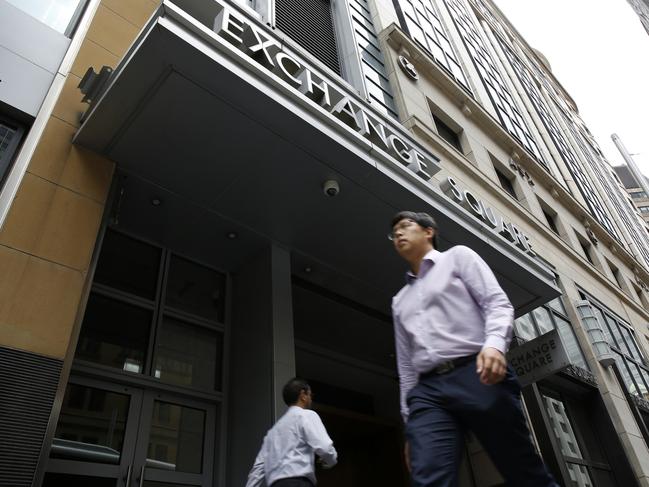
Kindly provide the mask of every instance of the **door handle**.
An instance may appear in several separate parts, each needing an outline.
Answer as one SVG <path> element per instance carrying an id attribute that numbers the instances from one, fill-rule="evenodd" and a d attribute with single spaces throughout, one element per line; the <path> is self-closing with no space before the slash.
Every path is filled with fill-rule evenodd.
<path id="1" fill-rule="evenodd" d="M 146 464 L 143 464 L 141 468 L 139 482 L 139 487 L 143 487 L 144 483 L 144 476 Z"/>
<path id="2" fill-rule="evenodd" d="M 125 487 L 130 487 L 131 478 L 132 472 L 132 465 L 129 465 L 127 471 L 125 478 L 123 479 L 125 483 Z"/>

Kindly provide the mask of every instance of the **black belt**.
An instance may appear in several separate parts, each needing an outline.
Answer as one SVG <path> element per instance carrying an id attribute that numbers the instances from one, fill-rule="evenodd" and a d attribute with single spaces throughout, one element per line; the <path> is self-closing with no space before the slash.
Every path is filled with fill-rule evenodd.
<path id="1" fill-rule="evenodd" d="M 455 369 L 465 365 L 475 360 L 478 354 L 477 353 L 471 355 L 450 360 L 443 362 L 424 374 L 424 376 L 433 374 L 434 375 L 442 375 L 450 372 Z"/>

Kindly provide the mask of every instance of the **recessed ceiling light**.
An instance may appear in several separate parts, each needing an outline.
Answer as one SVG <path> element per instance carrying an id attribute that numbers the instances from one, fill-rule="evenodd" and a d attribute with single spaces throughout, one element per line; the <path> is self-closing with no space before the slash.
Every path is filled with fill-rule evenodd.
<path id="1" fill-rule="evenodd" d="M 313 269 L 311 268 L 313 267 L 308 266 L 304 268 L 304 272 L 307 273 L 311 273 Z"/>
<path id="2" fill-rule="evenodd" d="M 237 238 L 238 236 L 239 235 L 235 232 L 231 231 L 232 232 L 228 232 L 226 235 L 227 238 L 232 240 Z"/>
<path id="3" fill-rule="evenodd" d="M 162 204 L 162 200 L 158 198 L 152 198 L 151 200 L 151 204 L 156 207 L 161 205 Z"/>

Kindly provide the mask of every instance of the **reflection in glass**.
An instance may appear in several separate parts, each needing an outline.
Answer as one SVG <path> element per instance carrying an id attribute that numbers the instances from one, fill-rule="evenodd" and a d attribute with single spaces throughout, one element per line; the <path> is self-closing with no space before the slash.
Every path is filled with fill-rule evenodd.
<path id="1" fill-rule="evenodd" d="M 94 293 L 89 298 L 75 357 L 82 359 L 132 372 L 142 373 L 144 367 L 152 317 L 150 311 Z"/>
<path id="2" fill-rule="evenodd" d="M 205 412 L 200 410 L 159 401 L 155 401 L 153 411 L 151 430 L 146 463 L 147 467 L 180 472 L 195 473 L 201 473 L 202 469 L 203 449 L 205 422 Z"/>
<path id="3" fill-rule="evenodd" d="M 570 323 L 559 316 L 555 315 L 554 318 L 557 324 L 557 328 L 569 359 L 571 363 L 589 371 L 588 366 L 573 331 Z"/>
<path id="4" fill-rule="evenodd" d="M 157 248 L 114 231 L 108 230 L 103 240 L 101 251 L 94 277 L 95 282 L 132 294 L 149 299 L 155 299 L 161 256 L 161 251 Z"/>
<path id="5" fill-rule="evenodd" d="M 224 319 L 225 276 L 220 273 L 173 255 L 170 265 L 166 296 L 166 305 L 210 320 L 214 320 L 222 323 Z"/>
<path id="6" fill-rule="evenodd" d="M 529 313 L 520 317 L 515 320 L 515 327 L 516 335 L 520 338 L 526 340 L 530 340 L 534 339 L 537 335 Z"/>
<path id="7" fill-rule="evenodd" d="M 560 444 L 561 451 L 564 456 L 579 458 L 583 458 L 575 435 L 563 402 L 557 399 L 543 395 L 543 401 L 554 433 Z"/>
<path id="8" fill-rule="evenodd" d="M 571 487 L 593 487 L 593 483 L 591 479 L 587 469 L 582 465 L 572 463 L 568 463 L 568 469 L 571 481 L 572 481 Z"/>
<path id="9" fill-rule="evenodd" d="M 65 33 L 81 0 L 6 0 L 11 4 L 57 31 L 61 33 Z"/>
<path id="10" fill-rule="evenodd" d="M 550 313 L 545 307 L 539 307 L 533 310 L 534 317 L 536 321 L 540 333 L 544 334 L 554 329 L 554 327 Z"/>
<path id="11" fill-rule="evenodd" d="M 155 357 L 154 376 L 167 383 L 201 388 L 211 390 L 221 388 L 221 370 L 223 347 L 222 333 L 198 326 L 188 324 L 166 316 L 158 332 Z"/>
<path id="12" fill-rule="evenodd" d="M 66 458 L 93 462 L 119 464 L 122 449 L 130 398 L 126 395 L 70 383 L 67 387 L 51 451 L 51 456 L 57 458 Z"/>
<path id="13" fill-rule="evenodd" d="M 628 369 L 626 365 L 626 360 L 622 356 L 622 355 L 614 351 L 614 357 L 618 367 L 621 373 L 626 386 L 629 393 L 637 394 L 637 387 L 632 379 Z"/>

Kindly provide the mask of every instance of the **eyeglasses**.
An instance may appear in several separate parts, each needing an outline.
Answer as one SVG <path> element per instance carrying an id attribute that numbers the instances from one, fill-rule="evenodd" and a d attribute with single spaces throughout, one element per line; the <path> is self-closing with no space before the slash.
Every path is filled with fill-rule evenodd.
<path id="1" fill-rule="evenodd" d="M 392 232 L 388 233 L 387 237 L 391 241 L 395 240 L 397 233 L 401 232 L 407 229 L 418 223 L 411 219 L 405 219 L 400 221 L 397 225 L 394 226 Z"/>

